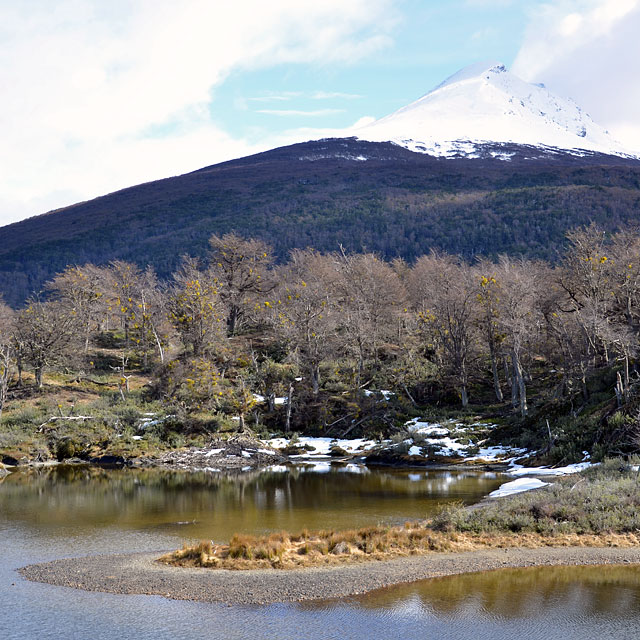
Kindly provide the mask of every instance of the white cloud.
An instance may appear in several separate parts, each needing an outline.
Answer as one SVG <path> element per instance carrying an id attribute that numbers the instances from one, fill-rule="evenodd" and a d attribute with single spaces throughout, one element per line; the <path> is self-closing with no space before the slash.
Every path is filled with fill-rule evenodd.
<path id="1" fill-rule="evenodd" d="M 572 98 L 600 124 L 608 128 L 612 135 L 630 149 L 640 150 L 640 122 L 638 118 L 638 106 L 640 102 L 640 66 L 636 63 L 640 58 L 640 0 L 573 0 L 544 5 L 533 17 L 524 42 L 512 67 L 516 74 L 532 82 L 544 82 L 553 92 Z"/>
<path id="2" fill-rule="evenodd" d="M 514 3 L 523 0 L 465 0 L 464 4 L 470 7 L 475 8 L 484 8 L 507 7 L 513 5 Z"/>
<path id="3" fill-rule="evenodd" d="M 257 110 L 258 113 L 283 117 L 321 117 L 333 115 L 340 113 L 344 113 L 345 109 L 325 108 L 327 109 L 307 110 L 299 110 L 295 109 L 283 110 L 268 109 L 264 110 Z"/>
<path id="4" fill-rule="evenodd" d="M 208 108 L 216 87 L 233 71 L 290 63 L 344 64 L 357 60 L 387 45 L 394 14 L 391 0 L 323 0 L 322 4 L 292 0 L 238 0 L 232 3 L 215 0 L 56 0 L 31 0 L 27 3 L 0 0 L 0 84 L 4 89 L 0 109 L 0 194 L 0 224 L 139 182 L 175 174 L 266 148 L 268 141 L 258 146 L 231 137 L 212 123 Z"/>
<path id="5" fill-rule="evenodd" d="M 280 94 L 270 94 L 259 96 L 250 97 L 246 100 L 253 102 L 267 103 L 272 102 L 279 102 L 290 101 L 297 98 L 316 100 L 336 100 L 334 99 L 350 100 L 362 98 L 360 94 L 355 94 L 340 92 L 316 91 L 312 93 L 296 92 L 284 92 Z"/>
<path id="6" fill-rule="evenodd" d="M 289 101 L 294 98 L 302 95 L 302 92 L 288 92 L 278 95 L 269 95 L 253 97 L 248 98 L 249 101 L 260 102 L 274 102 Z"/>
<path id="7" fill-rule="evenodd" d="M 342 99 L 349 100 L 362 98 L 363 96 L 356 94 L 337 92 L 316 91 L 311 97 L 315 100 L 321 100 Z"/>

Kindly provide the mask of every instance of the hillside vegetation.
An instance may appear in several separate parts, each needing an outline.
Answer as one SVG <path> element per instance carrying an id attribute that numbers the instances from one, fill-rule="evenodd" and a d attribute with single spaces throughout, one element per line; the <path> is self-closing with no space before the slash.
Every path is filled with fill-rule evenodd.
<path id="1" fill-rule="evenodd" d="M 639 377 L 636 363 L 640 328 L 640 236 L 630 232 L 607 235 L 594 226 L 571 232 L 560 264 L 504 257 L 470 263 L 452 255 L 436 252 L 419 257 L 412 267 L 402 260 L 386 261 L 373 254 L 296 250 L 285 264 L 276 264 L 269 245 L 232 234 L 210 237 L 207 260 L 185 257 L 169 283 L 160 282 L 152 270 L 117 260 L 102 268 L 91 264 L 64 269 L 19 311 L 0 305 L 0 452 L 12 458 L 97 456 L 99 451 L 135 456 L 152 446 L 154 451 L 203 442 L 220 432 L 299 433 L 337 437 L 403 437 L 403 426 L 409 417 L 482 416 L 500 424 L 490 437 L 538 451 L 547 462 L 572 462 L 590 452 L 593 458 L 637 452 L 640 446 Z"/>
<path id="2" fill-rule="evenodd" d="M 184 253 L 205 258 L 209 235 L 233 232 L 265 241 L 273 247 L 276 261 L 285 262 L 291 249 L 312 247 L 321 251 L 373 251 L 387 259 L 398 257 L 411 261 L 435 248 L 468 258 L 503 254 L 556 261 L 568 230 L 594 221 L 609 232 L 636 224 L 640 200 L 640 162 L 596 153 L 580 157 L 506 145 L 487 146 L 485 158 L 446 159 L 415 153 L 391 144 L 339 139 L 304 143 L 209 167 L 189 174 L 144 184 L 0 228 L 0 290 L 9 304 L 18 305 L 68 265 L 107 264 L 112 260 L 130 261 L 143 269 L 150 264 L 161 279 L 168 279 L 177 268 Z M 507 162 L 491 157 L 491 151 L 516 154 Z"/>

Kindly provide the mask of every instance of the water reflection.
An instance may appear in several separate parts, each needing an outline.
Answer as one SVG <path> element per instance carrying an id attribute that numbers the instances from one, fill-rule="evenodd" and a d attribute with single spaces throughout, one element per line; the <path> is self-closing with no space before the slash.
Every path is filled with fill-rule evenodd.
<path id="1" fill-rule="evenodd" d="M 241 525 L 249 532 L 278 528 L 352 526 L 364 521 L 404 519 L 421 515 L 439 501 L 453 499 L 471 501 L 495 488 L 502 481 L 490 474 L 373 471 L 366 475 L 333 470 L 319 475 L 304 469 L 229 477 L 204 473 L 187 474 L 137 470 L 110 471 L 75 467 L 62 467 L 12 475 L 0 485 L 0 625 L 6 638 L 52 640 L 60 638 L 106 640 L 119 637 L 143 640 L 321 639 L 360 640 L 385 639 L 510 640 L 526 634 L 526 640 L 627 640 L 640 636 L 640 573 L 636 567 L 558 568 L 515 570 L 453 577 L 391 588 L 364 596 L 323 603 L 273 605 L 265 607 L 235 607 L 169 600 L 159 597 L 91 593 L 24 581 L 13 570 L 29 563 L 66 556 L 178 547 L 182 537 L 213 535 L 223 538 Z"/>
<path id="2" fill-rule="evenodd" d="M 316 473 L 314 468 L 303 466 L 237 475 L 214 474 L 206 472 L 189 473 L 135 469 L 113 470 L 76 466 L 59 466 L 11 474 L 0 487 L 0 509 L 10 520 L 50 527 L 53 534 L 66 535 L 71 525 L 75 531 L 115 525 L 121 528 L 140 529 L 158 529 L 192 538 L 205 537 L 224 541 L 235 531 L 254 533 L 283 529 L 291 530 L 352 527 L 383 522 L 396 522 L 425 517 L 439 504 L 448 501 L 474 502 L 497 487 L 501 481 L 495 474 L 471 472 L 410 472 L 394 470 L 361 473 L 362 469 L 332 466 L 323 473 Z"/>
<path id="3" fill-rule="evenodd" d="M 379 610 L 411 610 L 440 617 L 457 617 L 461 615 L 480 615 L 491 618 L 509 620 L 535 616 L 541 611 L 562 608 L 573 611 L 573 615 L 592 615 L 610 618 L 630 617 L 637 620 L 640 613 L 640 568 L 620 566 L 595 566 L 591 567 L 551 567 L 501 570 L 434 579 L 382 590 L 364 596 L 351 598 L 352 605 L 361 608 Z"/>

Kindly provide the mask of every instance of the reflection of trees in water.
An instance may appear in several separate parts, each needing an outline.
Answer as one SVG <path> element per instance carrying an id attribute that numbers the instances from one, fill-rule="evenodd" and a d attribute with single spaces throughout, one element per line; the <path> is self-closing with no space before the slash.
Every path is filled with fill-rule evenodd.
<path id="1" fill-rule="evenodd" d="M 394 608 L 418 601 L 421 607 L 428 611 L 449 617 L 464 611 L 481 611 L 500 618 L 511 619 L 539 616 L 545 612 L 555 608 L 571 610 L 573 615 L 580 615 L 581 610 L 590 615 L 603 615 L 619 617 L 638 616 L 640 612 L 640 572 L 636 567 L 616 566 L 596 566 L 592 567 L 549 567 L 518 569 L 506 569 L 433 579 L 383 590 L 363 596 L 350 599 L 354 605 L 367 609 Z"/>
<path id="2" fill-rule="evenodd" d="M 188 473 L 155 469 L 102 469 L 98 467 L 62 465 L 11 474 L 0 488 L 0 510 L 13 519 L 28 522 L 94 524 L 145 527 L 180 521 L 205 520 L 211 523 L 227 518 L 249 528 L 269 528 L 269 523 L 260 523 L 260 514 L 301 509 L 308 514 L 316 512 L 347 512 L 372 504 L 381 511 L 408 508 L 407 518 L 425 515 L 427 502 L 448 499 L 477 500 L 500 483 L 493 475 L 464 472 L 420 472 L 420 479 L 409 480 L 407 471 L 384 470 L 361 473 L 333 470 L 327 473 L 315 473 L 300 467 L 284 472 L 259 471 L 240 474 L 223 474 L 203 472 Z M 295 520 L 295 527 L 310 526 L 304 521 Z"/>

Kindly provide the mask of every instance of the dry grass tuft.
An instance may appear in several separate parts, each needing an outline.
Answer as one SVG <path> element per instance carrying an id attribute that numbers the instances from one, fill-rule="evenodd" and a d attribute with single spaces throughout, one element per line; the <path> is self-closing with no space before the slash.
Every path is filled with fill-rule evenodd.
<path id="1" fill-rule="evenodd" d="M 581 546 L 590 547 L 640 547 L 640 535 L 635 533 L 579 534 L 563 534 L 546 536 L 535 533 L 494 533 L 444 532 L 431 529 L 424 522 L 411 527 L 371 527 L 343 532 L 323 531 L 308 534 L 305 539 L 280 533 L 259 537 L 235 534 L 228 545 L 217 545 L 204 541 L 163 556 L 160 561 L 171 565 L 208 567 L 230 569 L 278 568 L 287 569 L 321 565 L 359 562 L 371 559 L 383 559 L 411 555 L 422 555 L 430 553 L 464 552 L 490 548 L 526 547 L 524 548 Z"/>

